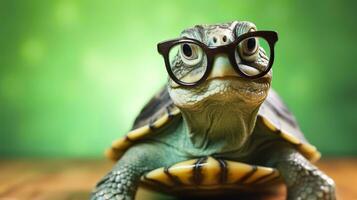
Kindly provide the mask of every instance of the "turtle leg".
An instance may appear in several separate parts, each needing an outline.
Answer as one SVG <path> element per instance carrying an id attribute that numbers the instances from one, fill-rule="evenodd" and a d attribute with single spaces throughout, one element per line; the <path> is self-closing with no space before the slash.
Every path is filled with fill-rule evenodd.
<path id="1" fill-rule="evenodd" d="M 98 182 L 91 196 L 91 200 L 133 200 L 137 189 L 140 178 L 144 173 L 157 168 L 168 165 L 162 161 L 168 162 L 174 157 L 172 153 L 170 154 L 166 151 L 159 147 L 152 144 L 138 144 L 138 145 L 131 147 L 115 165 L 111 171 Z"/>
<path id="2" fill-rule="evenodd" d="M 291 147 L 285 148 L 280 148 L 275 147 L 271 152 L 270 156 L 274 156 L 269 160 L 270 164 L 278 169 L 287 186 L 288 190 L 288 200 L 328 200 L 332 200 L 336 199 L 335 194 L 335 185 L 333 180 L 313 165 L 303 156 L 296 150 Z"/>

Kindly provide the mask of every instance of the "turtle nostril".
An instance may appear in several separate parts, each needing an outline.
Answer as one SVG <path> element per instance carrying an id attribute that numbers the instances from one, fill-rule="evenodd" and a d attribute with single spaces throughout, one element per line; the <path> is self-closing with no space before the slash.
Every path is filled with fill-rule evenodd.
<path id="1" fill-rule="evenodd" d="M 216 43 L 217 42 L 217 38 L 215 37 L 213 37 L 213 42 Z"/>
<path id="2" fill-rule="evenodd" d="M 225 42 L 227 41 L 227 36 L 225 35 L 222 37 L 222 41 Z"/>

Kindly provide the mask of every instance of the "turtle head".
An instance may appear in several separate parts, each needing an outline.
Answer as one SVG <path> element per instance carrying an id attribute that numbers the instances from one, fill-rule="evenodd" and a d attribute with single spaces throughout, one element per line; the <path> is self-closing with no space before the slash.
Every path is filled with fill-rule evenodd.
<path id="1" fill-rule="evenodd" d="M 272 74 L 269 67 L 268 69 L 269 57 L 263 47 L 256 38 L 247 38 L 243 40 L 236 46 L 237 38 L 241 35 L 258 30 L 253 23 L 233 21 L 229 23 L 210 25 L 200 25 L 184 30 L 181 34 L 181 38 L 192 39 L 197 43 L 186 42 L 178 44 L 178 50 L 174 51 L 174 55 L 170 56 L 170 62 L 171 72 L 168 85 L 168 89 L 170 96 L 174 103 L 181 111 L 188 125 L 190 137 L 197 147 L 208 147 L 210 139 L 220 144 L 220 149 L 227 149 L 227 143 L 234 142 L 228 147 L 239 147 L 245 142 L 254 129 L 257 114 L 260 106 L 267 96 L 271 84 Z M 232 49 L 234 46 L 234 56 L 227 54 L 224 48 L 228 48 Z M 195 83 L 190 85 L 180 84 L 180 81 Z M 262 76 L 256 76 L 266 69 L 265 74 L 261 73 Z M 212 53 L 214 49 L 222 49 Z M 233 67 L 232 62 L 238 62 Z M 226 138 L 219 142 L 221 138 Z M 177 78 L 174 80 L 173 75 Z M 225 136 L 221 137 L 224 132 Z"/>
<path id="2" fill-rule="evenodd" d="M 255 106 L 263 102 L 266 97 L 271 84 L 272 73 L 270 72 L 260 78 L 252 79 L 245 77 L 238 73 L 232 65 L 230 60 L 226 54 L 221 53 L 213 56 L 211 63 L 211 69 L 204 81 L 197 85 L 193 86 L 183 86 L 174 81 L 171 77 L 169 80 L 169 93 L 174 102 L 179 108 L 196 110 L 213 103 L 219 105 L 225 104 L 238 103 L 245 107 L 250 105 Z M 252 23 L 235 21 L 230 23 L 211 25 L 200 25 L 184 30 L 181 34 L 181 38 L 190 38 L 199 41 L 209 48 L 216 48 L 222 46 L 226 46 L 235 41 L 238 36 L 257 30 L 256 26 Z M 201 76 L 207 68 L 208 57 L 202 48 L 195 44 L 183 43 L 171 62 L 174 74 L 180 74 L 184 81 L 195 80 L 197 76 Z M 254 76 L 263 68 L 268 64 L 268 56 L 258 40 L 248 39 L 239 44 L 236 50 L 235 57 L 237 61 L 245 61 L 238 64 L 241 71 L 249 76 Z M 200 66 L 194 65 L 198 69 L 194 69 L 192 63 L 199 63 Z"/>

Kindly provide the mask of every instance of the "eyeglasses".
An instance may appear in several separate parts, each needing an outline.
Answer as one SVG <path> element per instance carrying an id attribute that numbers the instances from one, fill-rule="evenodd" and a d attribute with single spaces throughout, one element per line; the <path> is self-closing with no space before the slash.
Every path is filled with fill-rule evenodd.
<path id="1" fill-rule="evenodd" d="M 257 31 L 245 33 L 236 38 L 236 40 L 231 43 L 225 45 L 214 47 L 209 47 L 198 40 L 187 38 L 185 37 L 162 42 L 157 45 L 158 51 L 164 58 L 167 71 L 171 79 L 181 86 L 195 86 L 205 81 L 212 70 L 214 58 L 217 54 L 226 54 L 234 70 L 242 77 L 250 79 L 254 79 L 262 77 L 270 71 L 274 60 L 274 46 L 278 39 L 277 33 L 273 31 Z"/>

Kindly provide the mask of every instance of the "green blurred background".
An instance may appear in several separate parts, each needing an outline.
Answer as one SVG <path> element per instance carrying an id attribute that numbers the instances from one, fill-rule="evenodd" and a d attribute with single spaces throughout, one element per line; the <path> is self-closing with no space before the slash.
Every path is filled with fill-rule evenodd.
<path id="1" fill-rule="evenodd" d="M 254 22 L 260 29 L 277 30 L 280 38 L 276 48 L 273 87 L 279 92 L 298 119 L 307 138 L 320 149 L 325 156 L 357 156 L 356 134 L 357 96 L 356 63 L 357 26 L 356 1 L 288 1 L 278 0 L 262 1 L 252 0 L 238 1 L 234 0 L 206 1 L 165 1 L 71 0 L 22 0 L 0 0 L 0 157 L 101 157 L 105 148 L 109 146 L 112 140 L 119 137 L 129 130 L 136 115 L 145 103 L 166 81 L 166 73 L 162 59 L 156 51 L 156 44 L 160 41 L 177 37 L 181 30 L 196 24 L 225 22 L 235 20 L 248 20 Z"/>

